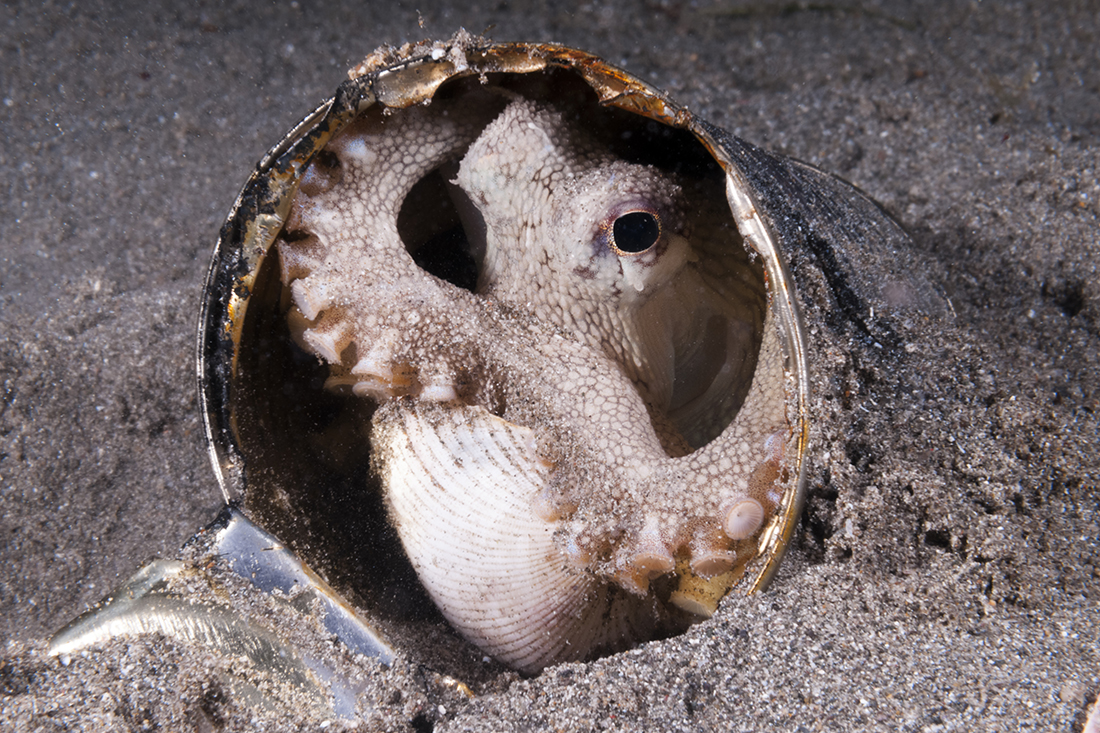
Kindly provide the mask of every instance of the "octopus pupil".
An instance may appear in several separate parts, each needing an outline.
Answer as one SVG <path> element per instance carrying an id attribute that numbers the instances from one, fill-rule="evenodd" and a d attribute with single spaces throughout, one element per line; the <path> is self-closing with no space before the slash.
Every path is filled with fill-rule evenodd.
<path id="1" fill-rule="evenodd" d="M 613 226 L 613 240 L 615 249 L 623 253 L 635 254 L 643 252 L 655 245 L 660 235 L 660 223 L 654 214 L 642 211 L 638 211 L 625 214 L 616 219 Z"/>

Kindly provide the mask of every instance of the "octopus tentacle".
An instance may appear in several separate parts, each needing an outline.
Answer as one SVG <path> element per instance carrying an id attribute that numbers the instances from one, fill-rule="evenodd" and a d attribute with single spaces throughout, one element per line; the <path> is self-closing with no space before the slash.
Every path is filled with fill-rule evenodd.
<path id="1" fill-rule="evenodd" d="M 454 626 L 491 653 L 523 670 L 585 656 L 590 648 L 641 639 L 665 614 L 650 592 L 652 580 L 671 573 L 714 578 L 677 591 L 685 607 L 702 608 L 744 558 L 753 537 L 776 507 L 785 430 L 782 355 L 776 330 L 761 305 L 762 278 L 738 274 L 747 257 L 736 238 L 686 205 L 680 184 L 655 169 L 612 159 L 551 109 L 520 99 L 501 112 L 482 103 L 444 102 L 358 121 L 337 137 L 306 173 L 279 247 L 282 279 L 292 294 L 291 328 L 302 345 L 334 366 L 330 384 L 383 403 L 373 419 L 374 464 L 386 488 L 393 519 L 422 582 Z M 480 214 L 484 261 L 475 293 L 460 289 L 419 269 L 400 238 L 396 219 L 407 194 L 424 175 L 461 159 L 456 184 Z M 634 249 L 607 243 L 617 215 L 648 211 Z M 524 624 L 539 619 L 541 641 Z"/>

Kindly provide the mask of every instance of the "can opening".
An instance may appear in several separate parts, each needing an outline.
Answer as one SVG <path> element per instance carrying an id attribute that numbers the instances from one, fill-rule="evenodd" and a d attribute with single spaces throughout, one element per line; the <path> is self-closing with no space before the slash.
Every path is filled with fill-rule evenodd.
<path id="1" fill-rule="evenodd" d="M 324 389 L 333 369 L 296 343 L 287 315 L 295 306 L 286 269 L 272 249 L 255 272 L 239 343 L 232 406 L 236 436 L 247 473 L 245 507 L 381 626 L 396 646 L 427 655 L 437 669 L 452 664 L 477 666 L 481 655 L 451 636 L 402 551 L 401 543 L 388 520 L 378 476 L 371 469 L 370 425 L 378 402 Z M 475 95 L 500 109 L 520 98 L 551 107 L 561 118 L 583 126 L 586 144 L 600 144 L 607 155 L 632 166 L 646 166 L 674 179 L 680 200 L 688 202 L 682 231 L 718 242 L 730 254 L 694 288 L 710 287 L 706 277 L 734 279 L 725 289 L 738 304 L 733 311 L 702 305 L 684 318 L 701 320 L 689 339 L 669 343 L 671 370 L 677 374 L 656 398 L 649 394 L 646 405 L 655 424 L 676 426 L 687 447 L 667 449 L 670 455 L 686 455 L 707 445 L 728 426 L 748 394 L 769 307 L 761 259 L 747 250 L 728 207 L 725 172 L 693 134 L 602 103 L 581 75 L 558 67 L 527 74 L 492 73 L 454 78 L 440 86 L 428 109 L 460 104 L 463 96 Z M 470 146 L 464 146 L 420 175 L 400 203 L 395 224 L 403 245 L 420 269 L 475 296 L 485 289 L 485 235 L 453 184 Z M 339 180 L 340 159 L 327 148 L 315 155 L 296 195 L 307 197 Z M 360 126 L 399 124 L 411 109 L 384 109 L 377 104 L 362 113 Z M 682 631 L 695 617 L 669 606 L 670 612 L 648 634 L 652 639 Z M 290 225 L 277 236 L 276 247 L 293 248 L 308 240 L 311 233 Z M 677 590 L 676 575 L 656 575 L 651 587 L 664 605 Z M 633 256 L 646 247 L 642 245 L 615 248 L 620 255 Z M 644 236 L 660 218 L 634 223 Z M 751 558 L 753 544 L 735 554 Z M 610 643 L 599 651 L 615 651 L 623 645 Z"/>

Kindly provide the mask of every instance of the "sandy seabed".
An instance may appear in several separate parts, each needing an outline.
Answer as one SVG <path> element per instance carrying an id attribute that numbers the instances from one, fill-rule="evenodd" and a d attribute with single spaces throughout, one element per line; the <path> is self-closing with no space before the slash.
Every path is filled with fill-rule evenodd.
<path id="1" fill-rule="evenodd" d="M 459 25 L 501 40 L 555 41 L 592 51 L 650 81 L 702 116 L 751 142 L 839 174 L 870 194 L 912 233 L 919 268 L 951 302 L 953 320 L 908 324 L 891 354 L 844 347 L 844 333 L 810 334 L 836 347 L 816 354 L 810 493 L 800 530 L 776 582 L 762 595 L 727 597 L 715 618 L 677 637 L 587 664 L 558 665 L 529 680 L 498 669 L 480 673 L 468 699 L 415 654 L 386 670 L 356 659 L 339 660 L 363 681 L 358 705 L 364 730 L 914 730 L 1080 730 L 1100 687 L 1100 468 L 1097 409 L 1100 404 L 1100 183 L 1100 22 L 1094 3 L 631 3 L 615 0 L 567 9 L 541 2 L 477 3 L 462 12 L 443 3 L 287 3 L 209 7 L 26 4 L 4 7 L 0 114 L 7 143 L 0 152 L 4 241 L 0 251 L 0 489 L 3 497 L 0 596 L 6 650 L 0 661 L 0 727 L 21 730 L 314 729 L 323 721 L 307 707 L 256 714 L 218 685 L 220 661 L 160 639 L 128 639 L 65 661 L 45 656 L 45 639 L 153 556 L 173 557 L 186 539 L 215 516 L 221 500 L 205 455 L 194 382 L 193 343 L 205 267 L 222 219 L 260 155 L 343 79 L 344 70 L 380 44 L 449 36 Z"/>

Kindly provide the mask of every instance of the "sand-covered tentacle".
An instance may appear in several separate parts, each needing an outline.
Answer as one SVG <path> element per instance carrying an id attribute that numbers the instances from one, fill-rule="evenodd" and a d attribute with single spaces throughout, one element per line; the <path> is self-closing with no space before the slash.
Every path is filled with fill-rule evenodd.
<path id="1" fill-rule="evenodd" d="M 423 392 L 428 400 L 446 401 L 458 395 L 451 377 L 455 363 L 430 358 L 428 345 L 440 327 L 454 321 L 453 287 L 419 269 L 408 252 L 397 229 L 397 215 L 412 186 L 438 167 L 457 161 L 502 104 L 493 95 L 477 94 L 470 98 L 413 108 L 391 117 L 378 112 L 362 116 L 337 136 L 308 166 L 290 212 L 285 233 L 278 243 L 281 279 L 290 290 L 294 311 L 290 316 L 299 343 L 328 362 L 363 376 L 357 383 L 342 373 L 339 381 L 354 384 L 358 393 L 378 398 Z M 432 324 L 421 318 L 439 318 L 443 324 Z M 363 359 L 373 360 L 374 369 L 367 369 Z"/>
<path id="2" fill-rule="evenodd" d="M 608 460 L 619 467 L 605 495 L 593 490 L 580 500 L 566 527 L 571 536 L 563 545 L 574 563 L 585 562 L 632 594 L 646 594 L 651 579 L 673 571 L 676 562 L 683 557 L 694 574 L 709 578 L 728 572 L 743 560 L 753 540 L 776 509 L 780 495 L 781 462 L 785 437 L 782 354 L 776 333 L 768 331 L 763 340 L 756 377 L 737 417 L 718 438 L 703 448 L 681 458 L 661 457 L 639 427 L 638 408 L 618 392 L 618 399 L 605 401 L 598 420 L 590 418 L 584 430 L 602 433 L 582 436 L 587 443 L 606 447 Z M 598 485 L 593 472 L 587 474 L 588 489 Z M 552 481 L 570 480 L 560 473 Z"/>
<path id="3" fill-rule="evenodd" d="M 692 566 L 695 572 L 708 575 L 722 568 L 721 553 L 729 551 L 732 543 L 752 540 L 775 511 L 781 498 L 782 461 L 788 436 L 786 423 L 785 376 L 782 351 L 777 332 L 769 318 L 764 325 L 764 332 L 751 387 L 733 422 L 711 443 L 682 460 L 691 466 L 691 474 L 708 489 L 702 492 L 710 506 L 703 512 L 708 526 L 721 528 L 721 532 L 696 532 L 691 546 Z"/>

